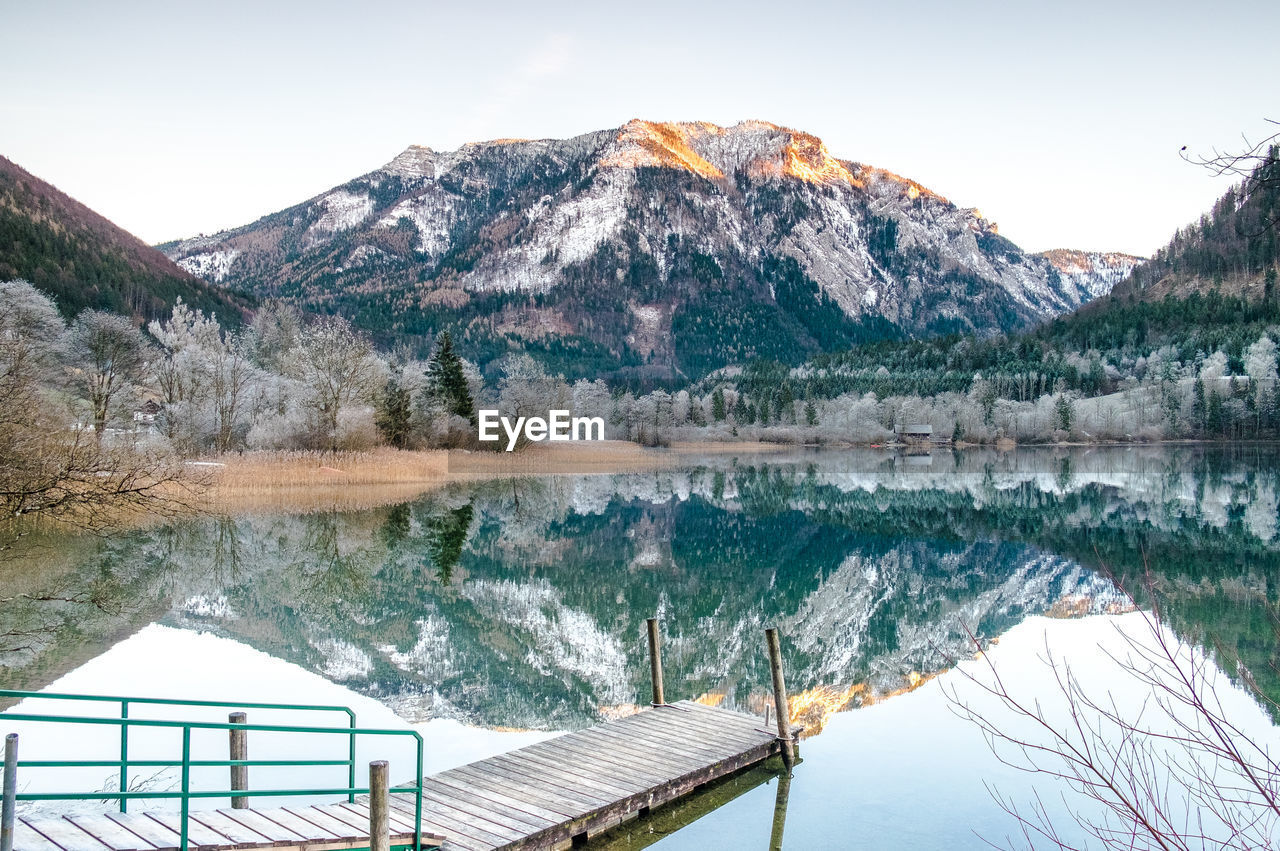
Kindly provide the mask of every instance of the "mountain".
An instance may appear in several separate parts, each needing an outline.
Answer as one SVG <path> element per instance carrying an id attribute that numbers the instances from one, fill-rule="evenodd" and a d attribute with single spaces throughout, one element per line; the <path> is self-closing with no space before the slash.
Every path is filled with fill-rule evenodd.
<path id="1" fill-rule="evenodd" d="M 345 314 L 381 339 L 427 347 L 436 332 L 449 327 L 464 353 L 483 364 L 511 350 L 525 350 L 567 376 L 695 377 L 727 363 L 766 358 L 791 362 L 867 340 L 957 332 L 987 335 L 1023 328 L 1075 308 L 1107 289 L 1113 270 L 1128 271 L 1121 255 L 1082 255 L 1065 270 L 1050 257 L 1023 253 L 976 210 L 961 208 L 912 180 L 875 167 L 835 158 L 813 135 L 754 120 L 726 128 L 706 123 L 634 122 L 565 140 L 496 140 L 442 153 L 414 145 L 374 172 L 242 228 L 160 246 L 180 266 L 213 282 L 292 301 L 308 309 Z"/>
<path id="2" fill-rule="evenodd" d="M 243 312 L 246 300 L 220 287 L 211 286 L 177 265 L 156 250 L 4 157 L 0 157 L 0 280 L 26 279 L 54 297 L 61 311 L 69 318 L 86 308 L 105 309 L 147 320 L 168 312 L 177 298 L 203 310 L 216 311 L 222 319 L 236 323 Z"/>
<path id="3" fill-rule="evenodd" d="M 1035 255 L 1049 262 L 1062 278 L 1069 281 L 1078 291 L 1088 294 L 1088 300 L 1106 296 L 1117 284 L 1126 279 L 1137 266 L 1143 262 L 1143 258 L 1116 252 L 1099 253 L 1067 249 L 1055 249 Z"/>

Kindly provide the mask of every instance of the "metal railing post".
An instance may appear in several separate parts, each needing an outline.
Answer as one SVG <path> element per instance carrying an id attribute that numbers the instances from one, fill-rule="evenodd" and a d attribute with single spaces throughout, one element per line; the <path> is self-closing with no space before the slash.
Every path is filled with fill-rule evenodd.
<path id="1" fill-rule="evenodd" d="M 390 851 L 388 784 L 388 761 L 378 760 L 369 763 L 369 825 L 370 839 L 369 851 Z"/>
<path id="2" fill-rule="evenodd" d="M 248 761 L 247 730 L 230 729 L 229 734 L 229 760 L 234 761 Z M 230 789 L 234 791 L 248 791 L 248 766 L 232 764 L 230 768 Z M 231 798 L 231 808 L 236 809 L 249 809 L 249 800 L 247 796 L 233 796 Z M 247 714 L 243 712 L 233 712 L 228 715 L 228 723 L 242 725 L 247 722 Z"/>
<path id="3" fill-rule="evenodd" d="M 183 726 L 182 752 L 181 785 L 180 840 L 179 851 L 188 851 L 188 829 L 190 798 L 189 796 L 190 786 L 191 726 Z"/>
<path id="4" fill-rule="evenodd" d="M 415 733 L 417 757 L 417 780 L 415 786 L 415 838 L 414 847 L 415 851 L 421 851 L 421 828 L 423 801 L 424 744 L 421 735 Z"/>
<path id="5" fill-rule="evenodd" d="M 121 738 L 120 753 L 120 770 L 119 787 L 121 794 L 119 805 L 121 813 L 127 812 L 127 804 L 128 798 L 124 795 L 129 791 L 128 782 L 128 737 L 130 724 L 122 723 L 120 734 Z M 128 700 L 121 700 L 121 718 L 123 722 L 129 718 L 129 704 Z"/>
<path id="6" fill-rule="evenodd" d="M 12 733 L 5 737 L 2 808 L 0 810 L 0 851 L 13 851 L 14 837 L 16 810 L 16 788 L 18 741 L 18 734 Z"/>
<path id="7" fill-rule="evenodd" d="M 348 756 L 349 764 L 348 788 L 353 789 L 356 787 L 356 736 L 354 732 L 349 735 L 349 752 Z M 354 712 L 348 708 L 346 711 L 349 717 L 349 724 L 352 729 L 356 729 L 356 716 Z M 348 797 L 348 803 L 355 803 L 355 793 L 351 792 Z"/>

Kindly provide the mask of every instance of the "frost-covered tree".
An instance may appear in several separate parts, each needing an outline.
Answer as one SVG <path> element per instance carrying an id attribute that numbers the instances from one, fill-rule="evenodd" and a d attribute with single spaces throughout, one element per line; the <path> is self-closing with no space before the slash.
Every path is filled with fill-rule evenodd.
<path id="1" fill-rule="evenodd" d="M 566 408 L 573 393 L 560 379 L 550 376 L 542 365 L 528 354 L 509 354 L 502 359 L 498 384 L 500 409 L 507 416 L 545 416 L 550 408 Z"/>
<path id="2" fill-rule="evenodd" d="M 56 366 L 56 347 L 65 327 L 53 301 L 24 280 L 0 282 L 0 424 L 24 419 L 31 413 L 41 385 L 49 381 Z"/>
<path id="3" fill-rule="evenodd" d="M 177 503 L 186 489 L 171 487 L 180 482 L 182 471 L 163 457 L 134 451 L 132 447 L 110 447 L 74 428 L 53 401 L 60 383 L 59 354 L 69 352 L 84 360 L 76 362 L 72 373 L 80 390 L 107 397 L 100 410 L 108 410 L 112 399 L 134 374 L 131 367 L 142 343 L 129 322 L 105 322 L 93 314 L 82 314 L 74 337 L 70 337 L 52 301 L 26 281 L 0 282 L 0 553 L 21 531 L 21 517 L 29 515 L 56 516 L 96 530 L 134 510 L 163 509 Z"/>
<path id="4" fill-rule="evenodd" d="M 65 350 L 71 370 L 72 384 L 88 402 L 96 436 L 100 442 L 106 425 L 120 399 L 128 393 L 142 374 L 147 346 L 143 336 L 126 317 L 96 310 L 85 310 L 74 320 L 65 338 Z"/>
<path id="5" fill-rule="evenodd" d="M 672 414 L 674 424 L 678 426 L 686 424 L 689 421 L 692 405 L 690 394 L 687 390 L 679 390 L 672 398 Z"/>
<path id="6" fill-rule="evenodd" d="M 279 374 L 286 368 L 285 357 L 296 348 L 304 330 L 304 323 L 298 310 L 291 305 L 275 300 L 268 300 L 261 305 L 254 315 L 246 334 L 246 343 L 257 366 Z"/>
<path id="7" fill-rule="evenodd" d="M 338 449 L 340 411 L 346 406 L 369 401 L 384 381 L 385 369 L 366 337 L 353 330 L 349 322 L 341 317 L 329 317 L 304 330 L 298 339 L 297 346 L 285 356 L 286 370 L 306 387 L 307 404 L 316 415 L 320 439 L 331 452 Z"/>
<path id="8" fill-rule="evenodd" d="M 1245 354 L 1244 363 L 1245 372 L 1249 376 L 1255 412 L 1255 431 L 1261 431 L 1263 427 L 1272 428 L 1275 424 L 1274 419 L 1277 373 L 1277 346 L 1269 335 L 1264 334 L 1248 348 Z"/>
<path id="9" fill-rule="evenodd" d="M 165 434 L 182 449 L 195 450 L 210 447 L 220 452 L 228 451 L 249 427 L 246 406 L 252 384 L 260 379 L 261 373 L 251 362 L 250 343 L 245 337 L 223 330 L 215 316 L 192 310 L 179 299 L 168 320 L 151 322 L 147 329 L 160 345 L 160 352 L 152 359 L 150 373 L 164 407 L 160 422 Z"/>
<path id="10" fill-rule="evenodd" d="M 573 386 L 573 410 L 575 416 L 598 416 L 608 419 L 611 413 L 612 405 L 612 396 L 607 384 L 603 381 L 598 379 L 591 381 L 580 379 Z"/>

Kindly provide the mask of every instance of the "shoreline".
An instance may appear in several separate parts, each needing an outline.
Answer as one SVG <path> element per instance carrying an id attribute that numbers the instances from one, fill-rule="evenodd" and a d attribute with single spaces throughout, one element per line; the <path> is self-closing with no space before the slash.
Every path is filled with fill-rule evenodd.
<path id="1" fill-rule="evenodd" d="M 541 475 L 603 475 L 675 468 L 700 457 L 781 454 L 805 448 L 797 445 L 754 442 L 684 442 L 661 448 L 650 448 L 626 441 L 611 440 L 580 444 L 536 445 L 514 453 L 464 450 L 399 450 L 383 448 L 366 452 L 307 452 L 249 453 L 192 459 L 183 464 L 204 474 L 206 490 L 202 500 L 204 509 L 215 512 L 266 510 L 362 509 L 400 502 L 452 484 Z"/>
<path id="2" fill-rule="evenodd" d="M 888 444 L 829 443 L 820 445 L 745 441 L 674 442 L 668 447 L 646 447 L 627 441 L 531 445 L 513 453 L 465 450 L 397 450 L 384 447 L 364 452 L 278 452 L 234 454 L 187 460 L 184 465 L 203 474 L 201 508 L 209 512 L 355 510 L 397 503 L 456 483 L 489 481 L 530 476 L 626 474 L 674 468 L 702 458 L 740 456 L 761 457 L 813 451 L 870 450 L 997 451 L 1166 446 L 1225 445 L 1222 441 L 1183 440 L 1138 443 L 1114 442 L 1019 444 L 1008 442 L 931 447 Z M 1274 441 L 1242 441 L 1231 445 L 1275 445 Z"/>

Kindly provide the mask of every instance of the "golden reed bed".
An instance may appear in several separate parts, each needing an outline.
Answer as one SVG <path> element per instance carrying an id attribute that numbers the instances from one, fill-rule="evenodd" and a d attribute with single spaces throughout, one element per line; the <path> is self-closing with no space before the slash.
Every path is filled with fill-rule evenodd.
<path id="1" fill-rule="evenodd" d="M 513 453 L 457 450 L 405 451 L 384 448 L 367 452 L 261 452 L 227 455 L 187 462 L 190 473 L 208 482 L 204 497 L 211 510 L 269 510 L 304 511 L 366 508 L 400 502 L 447 483 L 533 475 L 626 473 L 675 467 L 701 456 L 735 454 L 751 455 L 784 451 L 793 447 L 750 443 L 681 443 L 665 449 L 650 449 L 625 441 L 605 441 L 589 443 L 534 445 Z"/>

